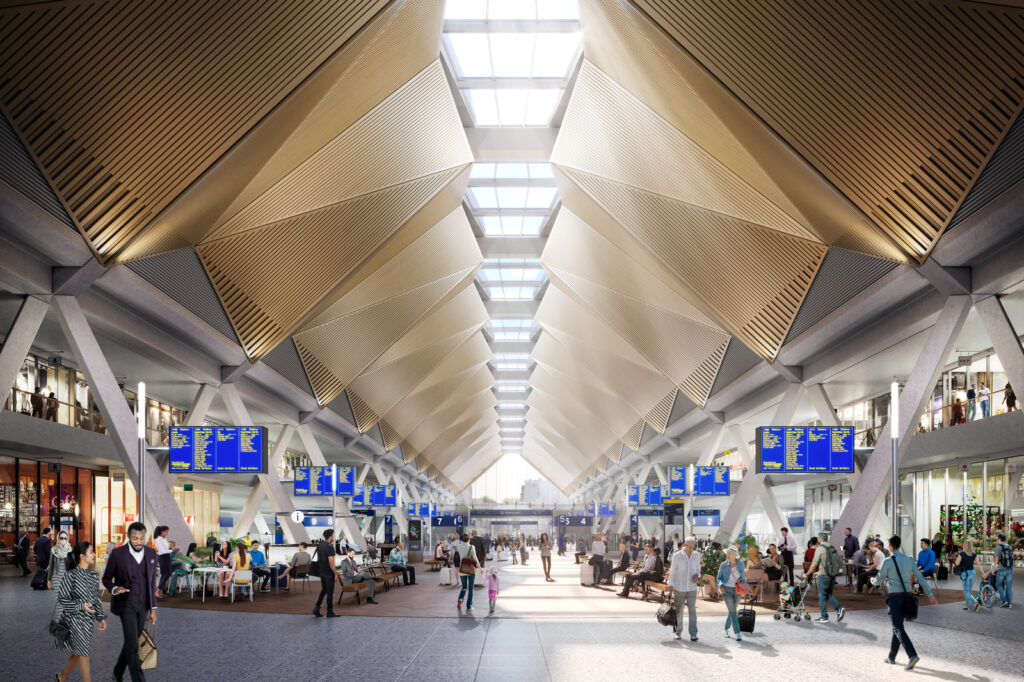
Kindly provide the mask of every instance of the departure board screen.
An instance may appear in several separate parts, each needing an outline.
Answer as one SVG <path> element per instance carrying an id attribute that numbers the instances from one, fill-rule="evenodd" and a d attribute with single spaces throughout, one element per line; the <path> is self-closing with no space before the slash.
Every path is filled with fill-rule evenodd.
<path id="1" fill-rule="evenodd" d="M 337 473 L 336 491 L 338 496 L 350 496 L 354 494 L 355 488 L 355 480 L 356 476 L 355 467 L 351 466 L 337 466 Z"/>
<path id="2" fill-rule="evenodd" d="M 756 432 L 756 450 L 759 473 L 852 473 L 854 469 L 854 442 L 852 426 L 827 427 L 803 426 L 799 427 L 759 427 Z"/>
<path id="3" fill-rule="evenodd" d="M 643 502 L 644 506 L 661 506 L 663 502 L 662 490 L 662 486 L 658 485 L 645 485 L 643 492 Z"/>
<path id="4" fill-rule="evenodd" d="M 628 488 L 628 506 L 634 507 L 639 506 L 641 494 L 641 486 L 637 485 L 630 485 Z"/>
<path id="5" fill-rule="evenodd" d="M 294 487 L 293 491 L 295 496 L 329 496 L 334 494 L 334 489 L 332 477 L 332 467 L 294 467 Z"/>
<path id="6" fill-rule="evenodd" d="M 617 510 L 617 505 L 614 503 L 600 503 L 598 507 L 598 516 L 603 517 L 612 517 L 616 516 Z"/>
<path id="7" fill-rule="evenodd" d="M 671 496 L 680 495 L 685 495 L 688 491 L 688 467 L 682 466 L 683 467 L 675 466 L 669 468 L 669 475 L 670 481 L 669 488 Z"/>
<path id="8" fill-rule="evenodd" d="M 694 495 L 699 496 L 726 496 L 730 495 L 729 484 L 729 468 L 724 466 L 711 466 L 703 467 L 697 466 L 695 470 L 694 481 Z"/>
<path id="9" fill-rule="evenodd" d="M 235 426 L 231 427 L 213 426 L 171 426 L 169 436 L 169 471 L 174 474 L 197 473 L 267 473 L 267 456 L 268 440 L 266 428 L 257 426 Z"/>

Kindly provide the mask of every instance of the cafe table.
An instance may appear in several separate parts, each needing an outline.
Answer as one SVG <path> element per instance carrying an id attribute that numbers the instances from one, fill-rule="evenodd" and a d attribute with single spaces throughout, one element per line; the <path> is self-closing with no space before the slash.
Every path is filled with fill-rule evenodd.
<path id="1" fill-rule="evenodd" d="M 200 574 L 200 583 L 202 587 L 202 602 L 205 603 L 205 598 L 207 583 L 210 577 L 215 574 L 230 572 L 232 568 L 224 567 L 206 566 L 208 567 L 197 567 L 192 570 L 192 575 Z M 190 578 L 189 584 L 190 586 L 190 599 L 194 598 L 194 581 Z"/>

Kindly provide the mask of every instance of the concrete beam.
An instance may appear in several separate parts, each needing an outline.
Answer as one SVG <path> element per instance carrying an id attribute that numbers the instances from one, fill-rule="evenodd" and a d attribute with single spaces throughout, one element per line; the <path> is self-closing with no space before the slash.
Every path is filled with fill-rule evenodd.
<path id="1" fill-rule="evenodd" d="M 979 315 L 1002 365 L 1008 381 L 1015 391 L 1024 391 L 1024 349 L 999 297 L 990 296 L 974 302 L 975 307 Z M 998 387 L 990 387 L 992 391 Z"/>
<path id="2" fill-rule="evenodd" d="M 54 267 L 52 273 L 52 290 L 55 295 L 62 295 L 77 296 L 83 293 L 108 271 L 94 256 L 83 265 L 78 267 Z"/>
<path id="3" fill-rule="evenodd" d="M 916 272 L 930 283 L 933 287 L 946 296 L 970 295 L 972 291 L 972 273 L 970 267 L 945 267 L 939 264 L 933 257 L 929 257 L 923 264 L 916 268 Z"/>
<path id="4" fill-rule="evenodd" d="M 28 355 L 43 320 L 49 308 L 49 303 L 39 298 L 27 296 L 23 301 L 0 350 L 0 389 L 3 399 L 0 403 L 6 402 L 16 383 L 17 377 Z"/>

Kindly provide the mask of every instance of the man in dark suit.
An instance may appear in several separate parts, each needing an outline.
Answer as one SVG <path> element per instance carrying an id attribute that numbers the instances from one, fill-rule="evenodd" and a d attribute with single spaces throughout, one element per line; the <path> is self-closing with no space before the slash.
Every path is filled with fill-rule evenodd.
<path id="1" fill-rule="evenodd" d="M 139 682 L 145 680 L 138 654 L 138 640 L 147 620 L 155 625 L 157 556 L 155 550 L 145 545 L 146 527 L 142 523 L 134 522 L 128 528 L 128 544 L 117 547 L 109 554 L 102 579 L 102 583 L 111 595 L 111 614 L 120 617 L 123 630 L 123 646 L 113 672 L 114 680 L 122 681 L 126 667 L 129 671 L 132 682 Z"/>
<path id="2" fill-rule="evenodd" d="M 18 565 L 23 569 L 22 578 L 32 574 L 27 565 L 27 559 L 31 545 L 31 541 L 26 532 L 20 538 L 16 546 L 16 558 Z"/>
<path id="3" fill-rule="evenodd" d="M 43 533 L 37 539 L 34 545 L 34 551 L 38 568 L 44 570 L 48 568 L 50 561 L 50 557 L 52 546 L 52 541 L 50 537 L 51 527 L 45 527 Z"/>
<path id="4" fill-rule="evenodd" d="M 479 537 L 476 530 L 473 530 L 469 544 L 473 546 L 481 567 L 482 569 L 485 564 L 486 553 L 485 548 L 485 544 L 483 538 Z"/>

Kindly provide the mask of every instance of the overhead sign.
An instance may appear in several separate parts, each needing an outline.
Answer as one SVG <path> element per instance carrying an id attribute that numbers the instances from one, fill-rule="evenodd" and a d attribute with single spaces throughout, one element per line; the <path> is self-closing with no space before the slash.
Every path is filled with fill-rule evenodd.
<path id="1" fill-rule="evenodd" d="M 329 496 L 334 494 L 332 475 L 332 469 L 328 467 L 294 467 L 294 486 L 293 491 L 295 496 Z"/>
<path id="2" fill-rule="evenodd" d="M 688 486 L 688 481 L 689 467 L 681 466 L 669 467 L 669 479 L 670 477 L 669 491 L 671 495 L 683 495 L 687 494 Z"/>
<path id="3" fill-rule="evenodd" d="M 393 507 L 397 505 L 397 491 L 395 485 L 384 485 L 384 506 Z"/>
<path id="4" fill-rule="evenodd" d="M 728 496 L 730 492 L 729 487 L 729 471 L 728 467 L 722 466 L 708 466 L 706 467 L 696 467 L 694 478 L 694 494 L 698 496 Z"/>
<path id="5" fill-rule="evenodd" d="M 336 493 L 340 496 L 352 496 L 355 491 L 355 484 L 356 474 L 354 466 L 337 466 L 337 472 Z"/>
<path id="6" fill-rule="evenodd" d="M 360 484 L 356 484 L 354 487 L 354 491 L 350 503 L 350 507 L 354 509 L 363 509 L 371 506 L 368 499 L 370 490 L 373 486 L 367 486 Z"/>
<path id="7" fill-rule="evenodd" d="M 470 513 L 471 517 L 476 518 L 499 518 L 522 517 L 546 517 L 550 518 L 555 511 L 552 509 L 477 509 L 473 508 Z"/>
<path id="8" fill-rule="evenodd" d="M 464 526 L 465 522 L 464 516 L 460 514 L 456 515 L 438 516 L 431 516 L 431 523 L 432 527 L 459 527 Z"/>
<path id="9" fill-rule="evenodd" d="M 430 503 L 410 503 L 408 507 L 408 513 L 410 517 L 427 518 L 431 516 L 434 510 L 433 507 Z"/>
<path id="10" fill-rule="evenodd" d="M 854 442 L 852 426 L 826 427 L 799 426 L 795 427 L 758 427 L 755 438 L 758 473 L 768 474 L 779 473 L 852 473 L 854 469 Z"/>
<path id="11" fill-rule="evenodd" d="M 641 486 L 637 485 L 630 485 L 628 488 L 628 506 L 635 507 L 639 506 L 640 504 Z"/>
<path id="12" fill-rule="evenodd" d="M 603 517 L 612 517 L 616 516 L 617 510 L 617 505 L 614 503 L 600 503 L 598 510 L 598 516 Z"/>
<path id="13" fill-rule="evenodd" d="M 720 511 L 711 509 L 702 509 L 698 510 L 693 510 L 693 523 L 694 527 L 716 527 L 720 525 Z"/>
<path id="14" fill-rule="evenodd" d="M 640 506 L 662 506 L 662 485 L 647 485 L 642 487 L 643 489 L 643 498 Z"/>
<path id="15" fill-rule="evenodd" d="M 558 516 L 558 525 L 569 527 L 592 527 L 594 522 L 594 516 L 577 516 L 564 514 Z"/>
<path id="16" fill-rule="evenodd" d="M 291 516 L 291 520 L 295 523 L 300 524 L 302 523 L 305 517 L 302 511 L 298 510 L 292 512 Z"/>
<path id="17" fill-rule="evenodd" d="M 268 439 L 266 427 L 254 426 L 213 427 L 171 426 L 169 438 L 169 472 L 174 474 L 195 473 L 267 473 Z"/>

